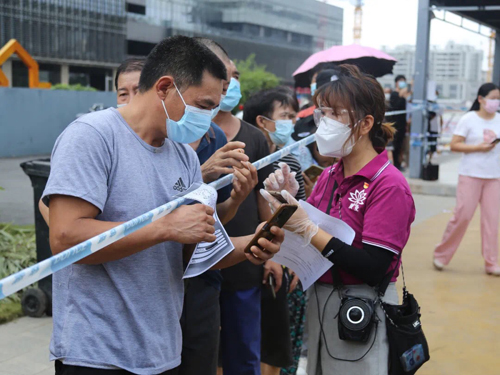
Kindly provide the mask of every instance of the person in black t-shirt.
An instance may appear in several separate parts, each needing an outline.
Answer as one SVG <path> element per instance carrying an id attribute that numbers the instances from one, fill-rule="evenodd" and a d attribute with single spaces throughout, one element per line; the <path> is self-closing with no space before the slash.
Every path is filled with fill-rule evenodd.
<path id="1" fill-rule="evenodd" d="M 220 298 L 221 310 L 221 358 L 219 364 L 223 366 L 224 375 L 260 374 L 261 328 L 261 295 L 263 272 L 263 267 L 254 265 L 249 262 L 244 262 L 232 267 L 222 270 L 223 282 Z M 245 153 L 252 163 L 269 155 L 269 148 L 265 137 L 258 129 L 232 115 L 231 111 L 238 103 L 241 96 L 239 89 L 239 74 L 233 62 L 229 61 L 226 66 L 232 78 L 227 94 L 223 101 L 219 113 L 213 120 L 224 132 L 229 142 L 236 141 L 245 143 Z M 272 171 L 274 166 L 270 165 L 258 171 L 258 182 L 255 188 L 241 205 L 235 216 L 225 227 L 230 237 L 252 234 L 261 222 L 267 220 L 271 217 L 270 207 L 265 199 L 258 193 L 263 186 L 263 182 Z"/>

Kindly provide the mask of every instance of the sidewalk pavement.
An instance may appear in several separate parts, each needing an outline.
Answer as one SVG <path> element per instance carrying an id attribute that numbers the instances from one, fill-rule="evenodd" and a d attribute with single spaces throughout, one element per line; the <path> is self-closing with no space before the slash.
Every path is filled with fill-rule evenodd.
<path id="1" fill-rule="evenodd" d="M 34 157 L 14 158 L 0 159 L 0 186 L 5 190 L 0 190 L 0 223 L 7 223 L 11 222 L 18 225 L 25 225 L 34 224 L 34 214 L 33 191 L 30 179 L 24 172 L 20 166 L 21 163 L 30 160 L 45 158 L 49 156 L 36 156 Z"/>
<path id="2" fill-rule="evenodd" d="M 413 179 L 407 178 L 412 192 L 414 194 L 418 194 L 438 196 L 443 196 L 456 197 L 456 188 L 458 181 L 458 169 L 461 157 L 461 154 L 450 153 L 438 155 L 434 163 L 439 164 L 439 179 L 436 181 L 426 181 L 419 179 Z M 408 171 L 404 174 L 407 175 Z"/>
<path id="3" fill-rule="evenodd" d="M 422 324 L 431 349 L 431 359 L 417 374 L 422 375 L 467 375 L 471 374 L 498 375 L 500 366 L 500 326 L 498 322 L 500 279 L 485 275 L 481 252 L 479 212 L 475 216 L 453 261 L 443 272 L 437 272 L 432 265 L 432 254 L 434 246 L 439 242 L 450 217 L 454 202 L 454 198 L 414 195 L 417 208 L 417 217 L 410 240 L 405 250 L 404 263 L 406 280 L 409 291 L 415 295 L 422 307 Z M 53 366 L 48 360 L 48 347 L 52 325 L 51 318 L 32 319 L 26 317 L 5 325 L 0 325 L 0 375 L 48 375 L 54 373 Z M 399 288 L 402 288 L 400 277 Z"/>

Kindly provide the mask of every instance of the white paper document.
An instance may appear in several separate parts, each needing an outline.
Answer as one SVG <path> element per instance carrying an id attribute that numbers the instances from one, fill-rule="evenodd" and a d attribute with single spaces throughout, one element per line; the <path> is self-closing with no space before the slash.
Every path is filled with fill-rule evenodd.
<path id="1" fill-rule="evenodd" d="M 235 249 L 231 241 L 219 219 L 216 212 L 214 213 L 215 225 L 214 223 L 216 239 L 213 243 L 202 242 L 198 244 L 195 249 L 188 265 L 186 268 L 183 278 L 189 278 L 198 276 L 208 270 L 228 254 Z M 197 201 L 216 209 L 217 193 L 215 189 L 207 185 L 203 184 L 195 190 L 193 190 L 184 195 L 185 198 Z"/>
<path id="2" fill-rule="evenodd" d="M 303 238 L 291 232 L 286 231 L 285 238 L 280 251 L 274 256 L 273 260 L 278 263 L 283 265 L 292 270 L 296 273 L 302 283 L 304 290 L 308 289 L 311 285 L 334 265 L 320 253 L 314 246 L 310 245 L 304 246 L 304 242 Z M 324 213 L 306 202 L 300 200 L 299 204 L 308 214 L 310 219 L 326 232 L 346 243 L 351 245 L 355 236 L 354 230 L 348 225 L 342 221 Z"/>

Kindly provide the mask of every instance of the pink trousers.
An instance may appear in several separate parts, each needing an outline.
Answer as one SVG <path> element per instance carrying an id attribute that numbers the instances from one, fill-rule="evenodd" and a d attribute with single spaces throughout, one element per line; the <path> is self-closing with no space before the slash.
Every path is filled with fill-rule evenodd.
<path id="1" fill-rule="evenodd" d="M 498 265 L 498 230 L 500 215 L 500 179 L 483 179 L 464 176 L 460 175 L 457 189 L 457 200 L 453 217 L 449 222 L 443 236 L 442 242 L 436 248 L 434 254 L 435 259 L 446 265 L 450 262 L 460 243 L 479 203 L 481 207 L 481 222 L 482 254 L 485 261 L 486 270 L 490 270 L 494 268 Z"/>

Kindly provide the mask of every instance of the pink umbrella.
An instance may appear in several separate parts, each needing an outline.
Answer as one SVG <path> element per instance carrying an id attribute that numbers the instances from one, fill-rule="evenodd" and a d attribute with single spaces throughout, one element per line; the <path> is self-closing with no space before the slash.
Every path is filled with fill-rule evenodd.
<path id="1" fill-rule="evenodd" d="M 391 56 L 379 50 L 370 47 L 366 47 L 355 44 L 344 46 L 334 46 L 326 50 L 318 52 L 310 56 L 293 74 L 296 82 L 296 86 L 301 87 L 308 87 L 314 70 L 319 65 L 328 63 L 343 64 L 350 64 L 357 65 L 363 71 L 376 77 L 380 77 L 387 74 L 391 74 L 393 67 L 397 60 Z"/>

